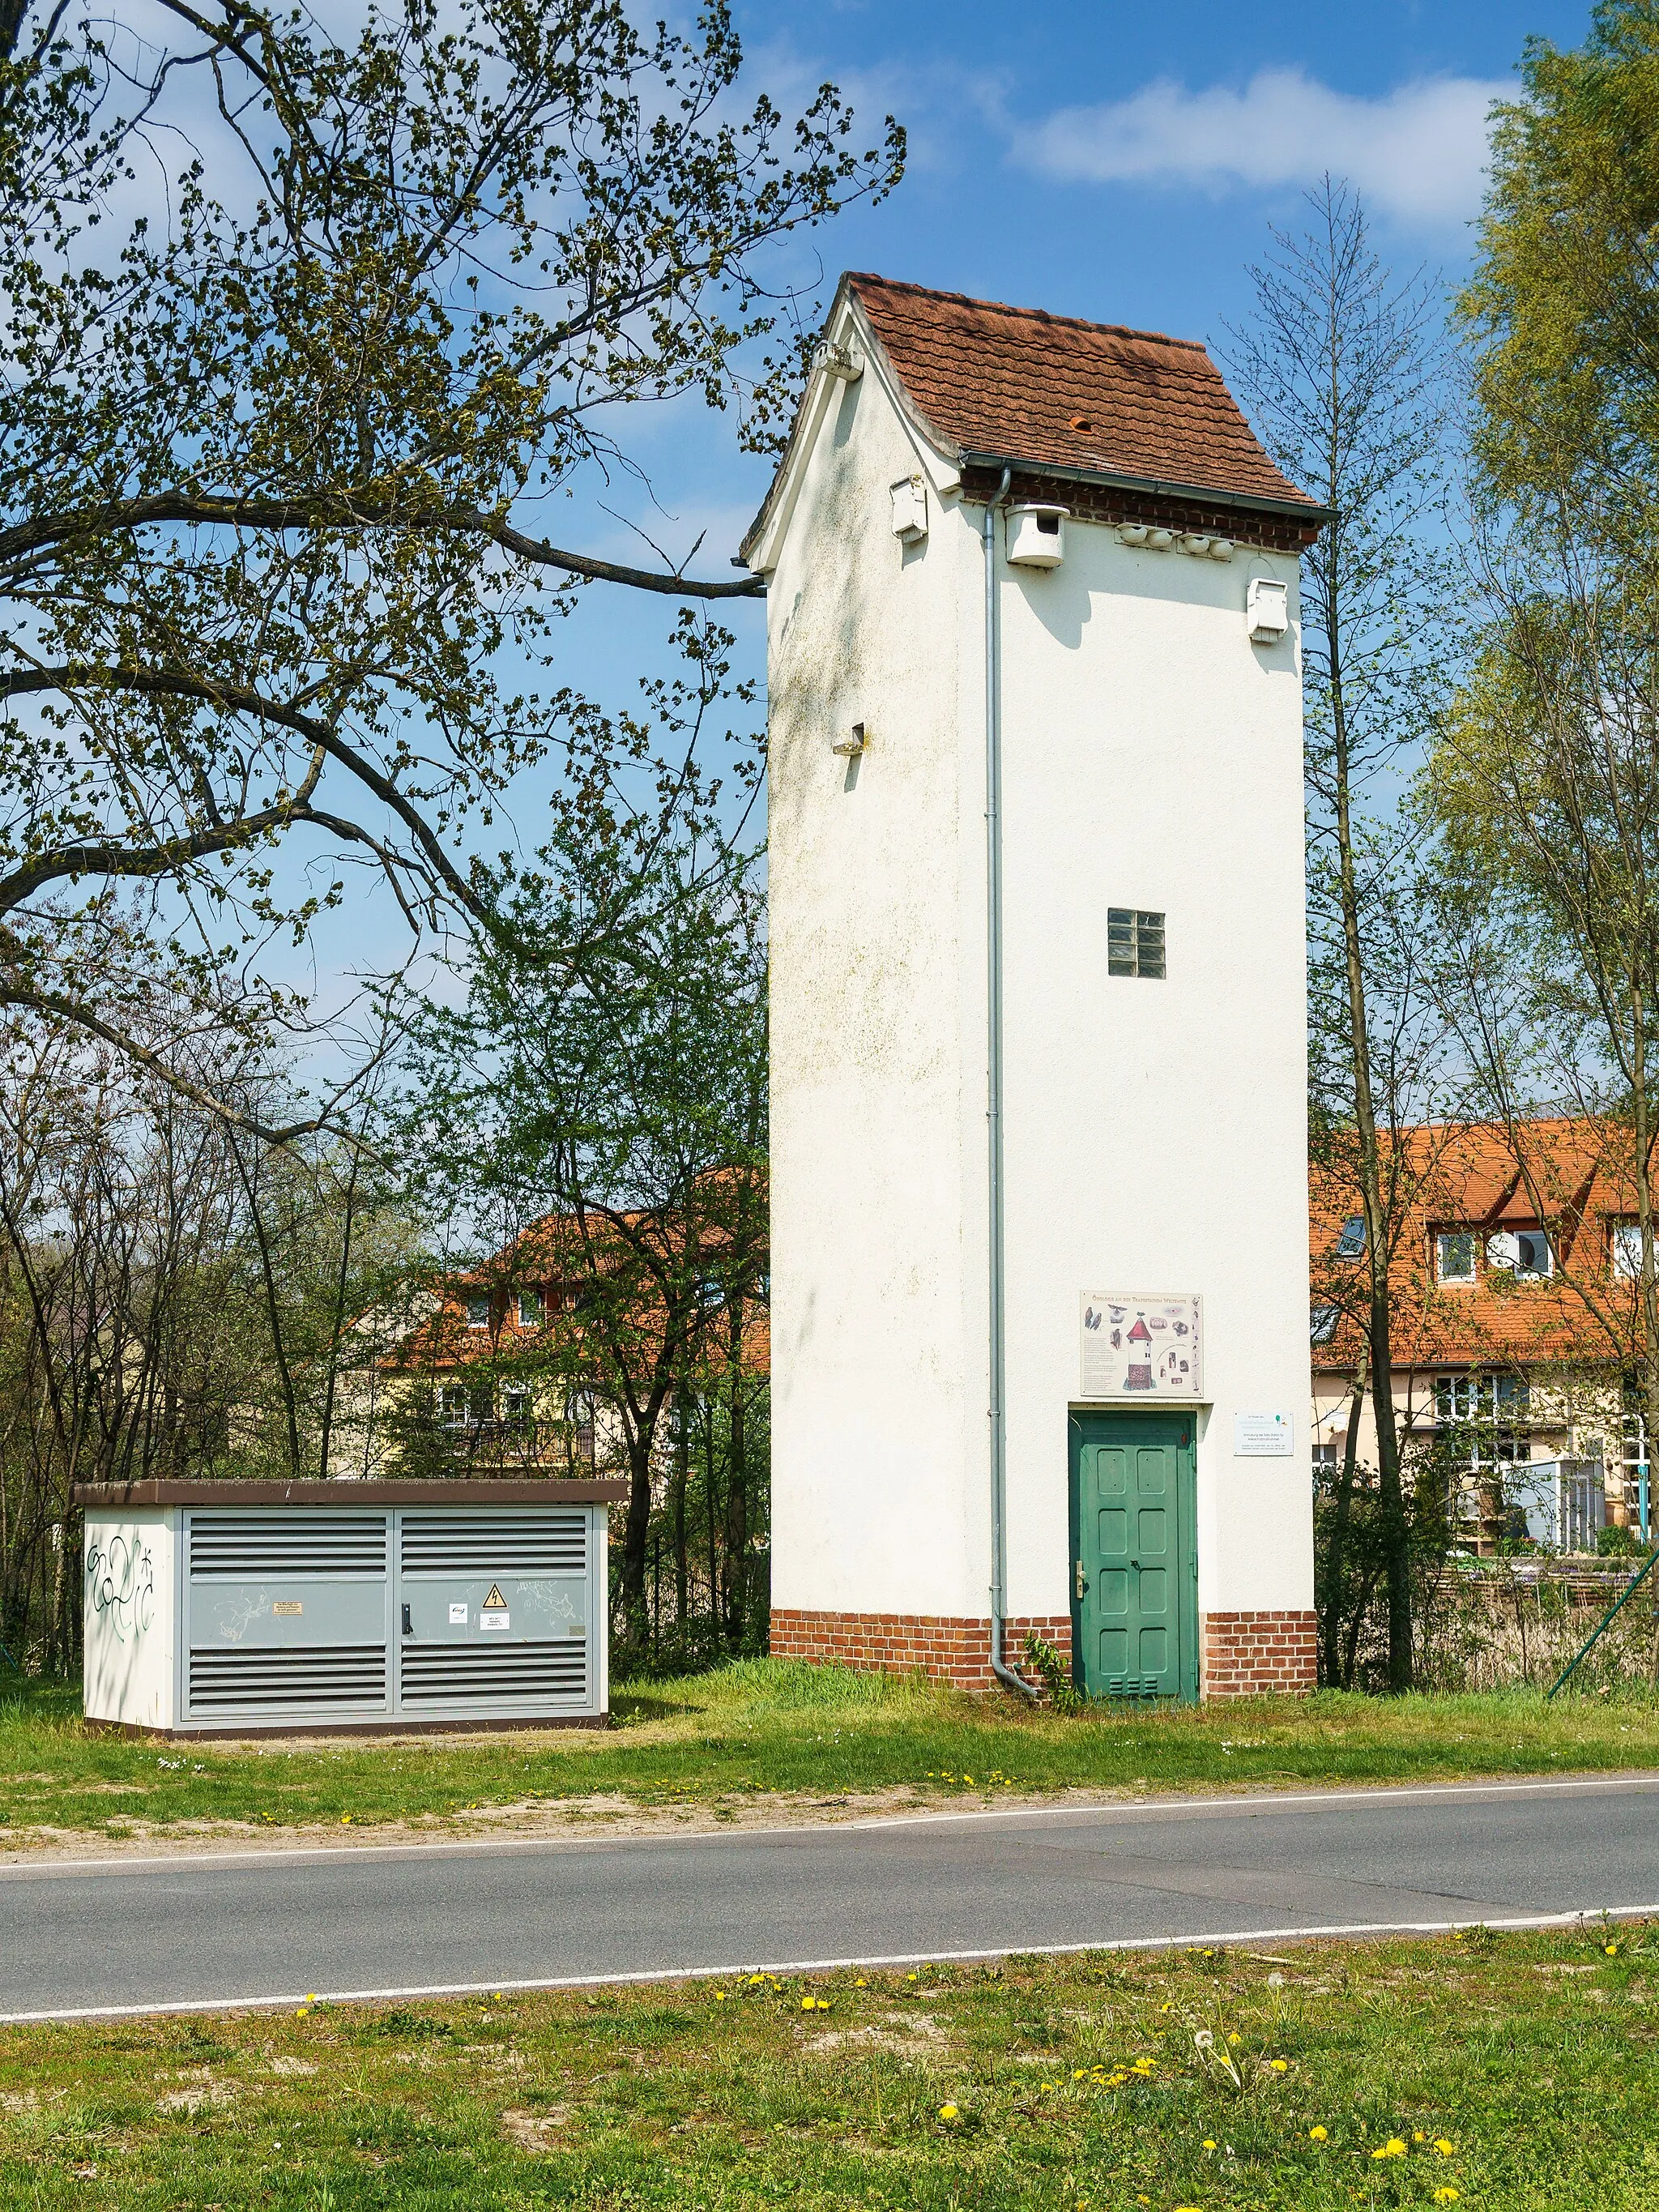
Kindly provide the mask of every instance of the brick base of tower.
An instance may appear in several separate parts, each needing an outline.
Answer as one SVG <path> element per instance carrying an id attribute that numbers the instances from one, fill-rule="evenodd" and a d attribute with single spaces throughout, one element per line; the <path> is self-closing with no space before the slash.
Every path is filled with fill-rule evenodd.
<path id="1" fill-rule="evenodd" d="M 955 1617 L 775 1609 L 771 1615 L 770 1649 L 773 1656 L 841 1663 L 870 1671 L 915 1672 L 969 1691 L 988 1692 L 998 1686 L 990 1664 L 991 1624 L 988 1617 Z M 1067 1670 L 1073 1659 L 1070 1617 L 1012 1617 L 1005 1621 L 1003 1658 L 1009 1668 L 1039 1686 L 1024 1656 L 1024 1638 L 1032 1631 L 1053 1646 Z"/>
<path id="2" fill-rule="evenodd" d="M 778 1609 L 771 1616 L 770 1650 L 774 1656 L 840 1663 L 869 1671 L 915 1672 L 970 1692 L 988 1692 L 997 1686 L 989 1660 L 990 1622 L 988 1617 L 957 1617 Z M 1310 1610 L 1212 1613 L 1200 1618 L 1200 1696 L 1207 1700 L 1271 1694 L 1307 1694 L 1316 1686 L 1316 1617 Z M 1052 1646 L 1068 1669 L 1072 1660 L 1072 1624 L 1068 1616 L 1012 1617 L 1005 1623 L 1004 1663 L 1038 1686 L 1023 1653 L 1025 1637 L 1033 1631 Z"/>
<path id="3" fill-rule="evenodd" d="M 1212 1612 L 1200 1619 L 1200 1696 L 1206 1701 L 1274 1694 L 1305 1695 L 1315 1690 L 1317 1681 L 1317 1620 L 1312 1610 Z"/>

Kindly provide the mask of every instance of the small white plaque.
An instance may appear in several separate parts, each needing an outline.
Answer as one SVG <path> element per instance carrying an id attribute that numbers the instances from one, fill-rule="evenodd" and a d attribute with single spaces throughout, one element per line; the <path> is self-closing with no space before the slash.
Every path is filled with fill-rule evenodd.
<path id="1" fill-rule="evenodd" d="M 478 1617 L 478 1626 L 482 1632 L 504 1632 L 509 1629 L 509 1613 L 504 1609 L 482 1608 Z"/>
<path id="2" fill-rule="evenodd" d="M 1288 1413 L 1241 1413 L 1234 1415 L 1234 1455 L 1241 1457 L 1279 1457 L 1293 1455 L 1293 1421 Z"/>
<path id="3" fill-rule="evenodd" d="M 1081 1302 L 1081 1366 L 1079 1397 L 1084 1401 L 1121 1400 L 1132 1402 L 1191 1401 L 1202 1397 L 1200 1298 L 1191 1294 L 1084 1294 Z"/>
<path id="4" fill-rule="evenodd" d="M 466 1626 L 469 1617 L 469 1608 L 466 1602 L 452 1602 L 448 1606 L 448 1620 L 451 1626 Z"/>

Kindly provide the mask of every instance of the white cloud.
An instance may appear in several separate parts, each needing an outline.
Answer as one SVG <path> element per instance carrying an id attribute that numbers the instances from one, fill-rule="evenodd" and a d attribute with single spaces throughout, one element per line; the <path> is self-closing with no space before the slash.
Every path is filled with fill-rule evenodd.
<path id="1" fill-rule="evenodd" d="M 1062 109 L 1015 136 L 1015 158 L 1055 179 L 1091 182 L 1149 182 L 1220 190 L 1231 186 L 1277 187 L 1310 184 L 1327 171 L 1351 180 L 1374 210 L 1420 226 L 1440 227 L 1468 220 L 1479 211 L 1486 156 L 1489 102 L 1514 92 L 1507 82 L 1450 78 L 1413 80 L 1376 99 L 1340 93 L 1290 67 L 1261 70 L 1241 92 L 1220 87 L 1195 90 L 1163 78 L 1119 101 Z"/>

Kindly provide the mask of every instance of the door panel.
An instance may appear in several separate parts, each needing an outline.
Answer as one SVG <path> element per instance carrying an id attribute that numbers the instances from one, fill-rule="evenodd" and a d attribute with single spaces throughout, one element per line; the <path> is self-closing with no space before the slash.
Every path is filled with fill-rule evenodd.
<path id="1" fill-rule="evenodd" d="M 1189 1697 L 1196 1695 L 1196 1592 L 1194 1544 L 1195 1473 L 1193 1417 L 1189 1413 L 1139 1412 L 1076 1413 L 1072 1416 L 1073 1527 L 1075 1549 L 1074 1644 L 1084 1686 L 1091 1695 L 1128 1698 Z"/>

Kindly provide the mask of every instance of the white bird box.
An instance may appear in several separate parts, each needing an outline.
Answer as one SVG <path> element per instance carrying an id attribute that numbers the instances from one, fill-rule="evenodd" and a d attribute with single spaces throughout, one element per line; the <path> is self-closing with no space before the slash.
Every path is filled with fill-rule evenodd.
<path id="1" fill-rule="evenodd" d="M 915 473 L 890 486 L 892 533 L 906 544 L 915 544 L 926 537 L 929 529 L 926 483 L 921 473 Z"/>
<path id="2" fill-rule="evenodd" d="M 1288 589 L 1285 581 L 1262 577 L 1250 578 L 1247 588 L 1247 629 L 1252 643 L 1274 644 L 1283 638 L 1288 629 Z"/>
<path id="3" fill-rule="evenodd" d="M 1064 559 L 1064 524 L 1068 509 L 1053 504 L 1030 503 L 1010 509 L 1007 525 L 1007 558 L 1011 565 L 1042 569 L 1056 568 Z"/>

